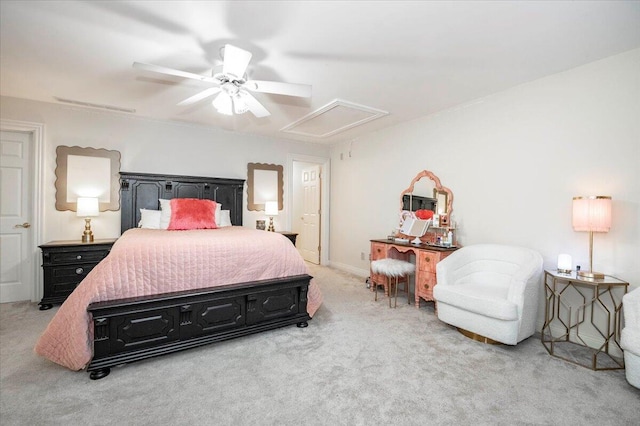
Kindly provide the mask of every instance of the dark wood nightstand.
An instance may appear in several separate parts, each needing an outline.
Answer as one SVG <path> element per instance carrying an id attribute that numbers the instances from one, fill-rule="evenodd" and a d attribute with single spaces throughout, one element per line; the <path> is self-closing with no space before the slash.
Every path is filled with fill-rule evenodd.
<path id="1" fill-rule="evenodd" d="M 295 233 L 287 231 L 276 231 L 281 234 L 282 234 L 288 238 L 293 244 L 295 246 L 298 233 Z"/>
<path id="2" fill-rule="evenodd" d="M 62 303 L 91 270 L 103 259 L 107 256 L 116 239 L 103 239 L 88 243 L 83 243 L 79 241 L 54 241 L 41 245 L 44 276 L 44 294 L 40 304 L 40 310 L 50 309 L 56 303 Z"/>

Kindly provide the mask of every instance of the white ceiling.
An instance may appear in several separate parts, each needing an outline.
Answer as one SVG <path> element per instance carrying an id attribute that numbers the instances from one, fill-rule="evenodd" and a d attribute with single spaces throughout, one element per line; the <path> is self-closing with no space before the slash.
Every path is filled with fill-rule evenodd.
<path id="1" fill-rule="evenodd" d="M 326 143 L 354 139 L 360 135 L 458 105 L 504 89 L 635 48 L 640 47 L 640 1 L 466 1 L 462 2 L 390 1 L 126 1 L 0 1 L 0 90 L 1 95 L 56 103 L 56 97 L 135 110 L 138 116 L 180 121 L 279 138 Z M 131 67 L 134 60 L 197 73 L 210 74 L 212 66 L 222 63 L 218 49 L 228 42 L 254 53 L 248 72 L 250 78 L 312 84 L 313 96 L 309 99 L 255 93 L 273 115 L 259 119 L 248 113 L 231 117 L 218 114 L 208 101 L 182 108 L 175 104 L 207 87 L 203 82 L 151 74 Z M 321 138 L 280 130 L 338 99 L 389 113 L 340 133 Z"/>

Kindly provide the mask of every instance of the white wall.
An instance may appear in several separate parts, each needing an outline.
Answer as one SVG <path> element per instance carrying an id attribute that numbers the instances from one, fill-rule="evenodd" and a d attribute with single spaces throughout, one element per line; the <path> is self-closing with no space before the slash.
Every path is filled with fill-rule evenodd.
<path id="1" fill-rule="evenodd" d="M 511 89 L 450 110 L 378 132 L 332 148 L 331 227 L 331 265 L 368 275 L 369 238 L 384 238 L 397 223 L 399 196 L 418 172 L 424 169 L 433 171 L 454 194 L 453 215 L 459 226 L 458 235 L 463 245 L 485 242 L 506 243 L 534 248 L 543 255 L 545 268 L 555 268 L 558 253 L 570 253 L 576 263 L 588 270 L 588 233 L 572 231 L 571 220 L 572 197 L 579 195 L 610 195 L 613 199 L 613 225 L 610 233 L 594 235 L 594 269 L 622 278 L 635 286 L 640 285 L 640 48 Z"/>
<path id="2" fill-rule="evenodd" d="M 151 120 L 125 114 L 120 114 L 6 97 L 0 99 L 0 112 L 3 119 L 45 123 L 44 157 L 44 218 L 43 241 L 80 239 L 85 223 L 76 217 L 74 212 L 55 210 L 55 172 L 56 162 L 55 149 L 59 145 L 101 148 L 120 151 L 121 155 L 121 170 L 131 172 L 158 173 L 238 178 L 247 179 L 247 163 L 252 162 L 280 164 L 284 166 L 284 181 L 288 183 L 287 156 L 294 153 L 328 158 L 329 148 L 322 145 L 271 139 L 180 123 Z M 92 219 L 92 229 L 97 238 L 112 238 L 120 235 L 120 212 L 103 212 L 99 217 Z M 255 219 L 265 219 L 264 214 L 246 211 L 246 193 L 245 189 L 244 214 L 244 226 L 255 227 Z M 287 223 L 287 200 L 284 200 L 285 210 L 276 218 L 276 222 Z"/>

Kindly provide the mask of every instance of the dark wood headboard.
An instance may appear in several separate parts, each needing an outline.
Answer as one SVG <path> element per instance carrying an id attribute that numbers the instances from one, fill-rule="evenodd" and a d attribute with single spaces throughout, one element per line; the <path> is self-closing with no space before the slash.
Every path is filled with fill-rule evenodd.
<path id="1" fill-rule="evenodd" d="M 125 172 L 120 172 L 121 231 L 136 227 L 140 219 L 140 208 L 155 210 L 159 209 L 159 199 L 184 198 L 210 199 L 222 204 L 222 208 L 229 211 L 232 224 L 238 226 L 242 226 L 243 211 L 242 207 L 243 201 L 244 179 L 219 178 L 152 174 Z"/>

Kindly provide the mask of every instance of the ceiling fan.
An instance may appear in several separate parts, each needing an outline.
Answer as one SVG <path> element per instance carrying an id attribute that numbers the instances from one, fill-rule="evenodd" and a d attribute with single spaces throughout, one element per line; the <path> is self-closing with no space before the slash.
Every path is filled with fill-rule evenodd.
<path id="1" fill-rule="evenodd" d="M 244 50 L 227 43 L 224 48 L 222 73 L 214 73 L 211 77 L 140 62 L 134 62 L 132 67 L 148 71 L 185 78 L 198 80 L 215 85 L 184 100 L 176 105 L 182 106 L 192 104 L 217 94 L 212 103 L 218 112 L 226 115 L 241 114 L 250 111 L 258 118 L 269 116 L 269 112 L 250 92 L 258 92 L 300 97 L 311 97 L 311 85 L 257 80 L 247 80 L 246 71 L 252 56 L 250 52 Z"/>

